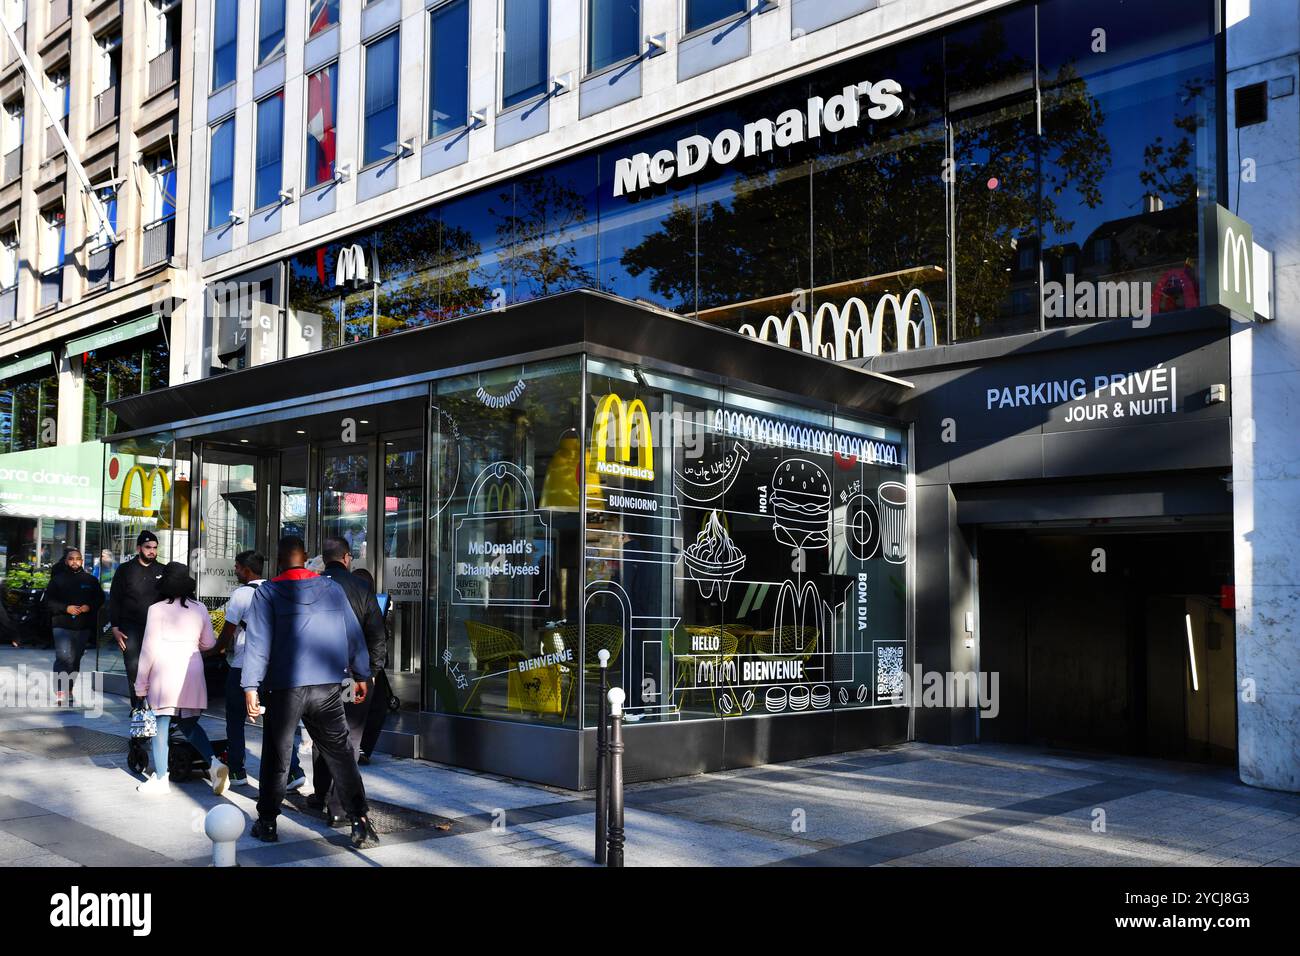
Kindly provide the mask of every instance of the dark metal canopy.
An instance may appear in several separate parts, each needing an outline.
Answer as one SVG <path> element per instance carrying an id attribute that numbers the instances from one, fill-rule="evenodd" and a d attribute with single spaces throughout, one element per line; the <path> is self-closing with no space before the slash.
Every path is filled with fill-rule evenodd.
<path id="1" fill-rule="evenodd" d="M 698 378 L 862 413 L 893 416 L 909 382 L 762 341 L 599 292 L 580 289 L 461 319 L 429 325 L 117 400 L 108 404 L 122 425 L 118 436 L 158 430 L 196 430 L 301 405 L 304 416 L 319 412 L 328 404 L 360 403 L 368 397 L 410 398 L 420 383 L 510 362 L 587 352 Z"/>

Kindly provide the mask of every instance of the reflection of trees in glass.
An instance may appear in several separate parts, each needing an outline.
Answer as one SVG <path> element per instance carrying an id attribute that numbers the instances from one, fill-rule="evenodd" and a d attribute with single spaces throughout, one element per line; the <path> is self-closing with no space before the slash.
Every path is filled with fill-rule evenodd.
<path id="1" fill-rule="evenodd" d="M 1197 178 L 1195 164 L 1195 141 L 1201 118 L 1196 109 L 1172 119 L 1172 126 L 1184 134 L 1175 142 L 1167 144 L 1163 135 L 1158 135 L 1143 149 L 1144 167 L 1140 175 L 1141 183 L 1162 199 L 1167 207 L 1197 202 Z M 1197 78 L 1182 82 L 1178 96 L 1179 101 L 1185 105 L 1201 102 L 1207 90 L 1208 80 Z"/>
<path id="2" fill-rule="evenodd" d="M 694 204 L 685 203 L 675 196 L 670 211 L 663 217 L 660 229 L 648 235 L 637 245 L 629 247 L 622 256 L 622 264 L 632 277 L 639 277 L 645 272 L 650 272 L 650 287 L 659 296 L 685 304 L 689 311 L 694 311 L 692 305 L 695 301 L 695 267 L 697 256 L 697 242 Z"/>
<path id="3" fill-rule="evenodd" d="M 510 248 L 515 280 L 522 288 L 515 295 L 521 299 L 547 295 L 553 292 L 594 285 L 594 276 L 582 262 L 577 244 L 581 227 L 588 220 L 586 204 L 582 194 L 552 174 L 545 173 L 520 180 L 514 191 L 512 213 L 499 217 L 497 232 L 502 246 Z"/>

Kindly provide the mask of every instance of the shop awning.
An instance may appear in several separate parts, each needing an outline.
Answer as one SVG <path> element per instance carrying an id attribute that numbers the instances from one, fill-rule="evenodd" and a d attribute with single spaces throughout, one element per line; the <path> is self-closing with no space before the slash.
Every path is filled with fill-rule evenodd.
<path id="1" fill-rule="evenodd" d="M 582 352 L 635 362 L 643 358 L 664 367 L 715 382 L 749 383 L 813 402 L 891 415 L 911 385 L 897 378 L 762 341 L 599 292 L 576 290 L 452 321 L 446 321 L 116 400 L 107 405 L 131 436 L 165 428 L 185 439 L 228 423 L 290 412 L 290 406 L 301 405 L 303 415 L 325 410 L 332 401 L 345 408 L 356 404 L 359 396 L 387 389 L 394 399 L 422 395 L 421 383 L 504 361 L 521 362 Z"/>
<path id="2" fill-rule="evenodd" d="M 54 353 L 49 350 L 43 350 L 0 365 L 0 382 L 15 378 L 42 369 L 47 369 L 52 373 L 55 369 L 55 360 Z"/>
<path id="3" fill-rule="evenodd" d="M 68 356 L 80 355 L 98 350 L 156 332 L 160 326 L 161 316 L 155 313 L 143 317 L 97 330 L 87 335 L 70 340 L 65 344 Z"/>

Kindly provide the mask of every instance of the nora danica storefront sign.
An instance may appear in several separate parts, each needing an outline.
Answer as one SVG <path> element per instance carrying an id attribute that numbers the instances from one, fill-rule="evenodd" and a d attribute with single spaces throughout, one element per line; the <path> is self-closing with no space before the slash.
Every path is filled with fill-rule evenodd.
<path id="1" fill-rule="evenodd" d="M 642 152 L 615 160 L 613 196 L 631 195 L 655 185 L 663 185 L 678 177 L 694 175 L 712 164 L 725 166 L 742 157 L 751 157 L 819 138 L 823 132 L 834 133 L 859 126 L 864 111 L 871 120 L 884 120 L 903 114 L 902 86 L 891 78 L 848 85 L 831 97 L 811 96 L 806 103 L 783 111 L 774 118 L 765 117 L 746 124 L 742 129 L 725 128 L 711 138 L 696 134 L 679 139 L 674 150 L 667 148 L 652 153 Z"/>

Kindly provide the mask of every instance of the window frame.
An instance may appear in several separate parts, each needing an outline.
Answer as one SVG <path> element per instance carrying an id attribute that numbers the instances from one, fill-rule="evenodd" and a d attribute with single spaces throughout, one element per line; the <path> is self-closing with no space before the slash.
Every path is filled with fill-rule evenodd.
<path id="1" fill-rule="evenodd" d="M 505 15 L 505 7 L 507 0 L 497 0 L 497 10 L 501 50 L 496 55 L 496 102 L 498 115 L 523 109 L 540 102 L 550 94 L 551 62 L 551 40 L 553 21 L 551 0 L 542 0 L 546 4 L 547 16 L 547 28 L 544 49 L 546 56 L 542 91 L 520 100 L 509 105 L 505 105 L 504 73 L 507 50 Z"/>
<path id="2" fill-rule="evenodd" d="M 253 212 L 258 212 L 280 205 L 280 193 L 284 191 L 284 170 L 287 153 L 285 146 L 285 115 L 286 89 L 282 87 L 253 102 L 253 155 L 252 198 L 250 204 L 253 208 Z M 260 167 L 258 163 L 258 145 L 260 140 L 262 108 L 267 102 L 276 98 L 280 99 L 280 136 L 279 164 L 280 168 L 279 185 L 275 199 L 264 204 L 257 205 Z"/>
<path id="3" fill-rule="evenodd" d="M 238 77 L 239 28 L 239 11 L 238 4 L 234 4 L 234 19 L 235 31 L 231 44 L 234 48 L 234 76 L 225 83 L 217 85 L 217 66 L 218 48 L 214 43 L 211 49 L 211 64 L 209 90 L 210 96 L 236 84 Z M 217 9 L 222 0 L 212 0 L 211 7 L 210 35 L 215 37 L 217 21 Z"/>
<path id="4" fill-rule="evenodd" d="M 303 109 L 301 130 L 303 134 L 301 142 L 300 167 L 302 174 L 302 196 L 337 184 L 339 161 L 337 141 L 339 125 L 338 95 L 339 73 L 341 58 L 336 58 L 319 66 L 309 73 L 303 73 L 302 96 Z M 327 69 L 333 70 L 333 114 L 335 134 L 336 138 L 333 176 L 311 185 L 307 185 L 307 164 L 310 136 L 307 126 L 310 120 L 309 108 L 310 86 L 311 77 Z"/>
<path id="5" fill-rule="evenodd" d="M 232 113 L 208 125 L 207 174 L 207 182 L 205 210 L 205 234 L 216 232 L 229 228 L 232 224 L 228 214 L 235 209 L 234 181 L 237 162 L 237 131 L 236 114 Z M 227 211 L 226 219 L 215 225 L 211 225 L 213 195 L 215 182 L 213 178 L 213 142 L 219 130 L 228 124 L 231 124 L 232 131 L 230 173 L 231 209 Z"/>
<path id="6" fill-rule="evenodd" d="M 596 69 L 590 69 L 591 51 L 591 28 L 592 24 L 591 7 L 598 0 L 583 0 L 582 8 L 581 51 L 582 67 L 580 73 L 582 79 L 597 77 L 610 72 L 625 68 L 641 59 L 645 52 L 643 48 L 645 44 L 645 0 L 637 0 L 638 14 L 637 34 L 639 38 L 638 50 L 633 54 Z"/>
<path id="7" fill-rule="evenodd" d="M 425 7 L 425 23 L 424 64 L 428 75 L 424 84 L 423 101 L 422 138 L 425 143 L 438 141 L 450 136 L 459 135 L 472 126 L 470 90 L 470 77 L 472 73 L 473 54 L 472 45 L 473 25 L 472 17 L 473 7 L 471 0 L 436 0 Z M 434 37 L 433 18 L 441 11 L 462 2 L 467 8 L 467 41 L 465 49 L 466 78 L 465 121 L 455 128 L 433 135 L 431 111 L 433 104 L 433 43 Z"/>
<path id="8" fill-rule="evenodd" d="M 369 58 L 371 48 L 392 38 L 396 38 L 397 48 L 395 62 L 394 90 L 396 94 L 394 142 L 400 146 L 402 141 L 401 132 L 401 102 L 402 43 L 400 23 L 391 29 L 366 40 L 361 45 L 361 83 L 359 137 L 360 170 L 364 170 L 392 162 L 401 156 L 400 147 L 398 151 L 367 162 L 365 158 L 368 146 L 367 137 L 367 120 L 366 105 Z"/>
<path id="9" fill-rule="evenodd" d="M 750 15 L 755 9 L 755 4 L 765 2 L 765 0 L 744 0 L 744 6 L 742 10 L 693 29 L 688 29 L 689 6 L 693 0 L 679 0 L 679 21 L 682 31 L 678 39 L 682 41 L 694 38 L 714 30 L 721 26 L 730 24 Z"/>
<path id="10" fill-rule="evenodd" d="M 272 62 L 287 55 L 288 0 L 270 0 L 280 3 L 283 11 L 282 18 L 281 34 L 278 51 L 264 57 L 260 54 L 263 40 L 261 33 L 262 23 L 262 12 L 268 0 L 258 0 L 256 8 L 255 65 L 255 69 Z"/>
<path id="11" fill-rule="evenodd" d="M 337 19 L 328 24 L 318 31 L 313 33 L 311 13 L 312 9 L 312 0 L 306 0 L 304 5 L 305 19 L 305 27 L 304 42 L 309 42 L 328 33 L 332 29 L 338 28 L 342 20 L 342 0 L 337 0 Z"/>

